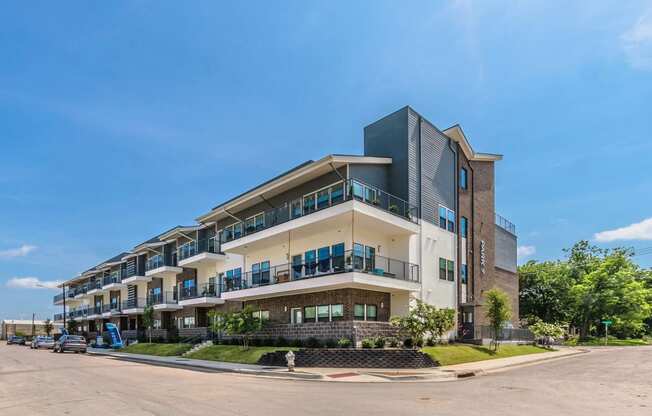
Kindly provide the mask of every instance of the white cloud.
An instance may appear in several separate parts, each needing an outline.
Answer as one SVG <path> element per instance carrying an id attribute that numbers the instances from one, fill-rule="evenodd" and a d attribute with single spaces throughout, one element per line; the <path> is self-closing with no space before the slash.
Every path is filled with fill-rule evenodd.
<path id="1" fill-rule="evenodd" d="M 518 247 L 517 248 L 517 256 L 518 258 L 527 257 L 532 255 L 536 253 L 536 247 L 534 246 L 520 246 Z"/>
<path id="2" fill-rule="evenodd" d="M 634 25 L 621 35 L 621 40 L 624 52 L 630 65 L 635 69 L 644 70 L 652 70 L 652 11 L 648 11 L 641 16 Z"/>
<path id="3" fill-rule="evenodd" d="M 6 286 L 11 288 L 30 289 L 57 289 L 57 286 L 63 282 L 58 280 L 52 281 L 42 281 L 38 278 L 34 277 L 15 277 L 6 282 Z"/>
<path id="4" fill-rule="evenodd" d="M 15 249 L 0 250 L 0 258 L 9 258 L 22 257 L 26 256 L 30 253 L 37 249 L 37 247 L 32 245 L 23 245 Z"/>
<path id="5" fill-rule="evenodd" d="M 594 235 L 595 240 L 599 242 L 611 242 L 621 240 L 652 240 L 652 218 L 648 218 L 640 222 L 616 229 L 599 232 Z"/>

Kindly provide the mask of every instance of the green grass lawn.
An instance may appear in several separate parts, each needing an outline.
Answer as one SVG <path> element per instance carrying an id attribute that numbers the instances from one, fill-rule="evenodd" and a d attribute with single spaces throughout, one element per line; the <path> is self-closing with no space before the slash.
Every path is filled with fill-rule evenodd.
<path id="1" fill-rule="evenodd" d="M 643 346 L 652 344 L 652 340 L 647 338 L 639 339 L 620 339 L 609 337 L 607 346 Z M 572 346 L 604 346 L 605 344 L 604 338 L 595 338 L 593 337 L 583 341 L 578 341 L 577 339 L 566 342 L 565 345 Z"/>
<path id="2" fill-rule="evenodd" d="M 461 344 L 452 344 L 430 347 L 425 347 L 421 350 L 426 353 L 439 362 L 441 366 L 448 365 L 459 364 L 469 362 L 479 361 L 523 355 L 549 352 L 552 350 L 531 345 L 500 345 L 497 354 L 487 347 Z"/>
<path id="3" fill-rule="evenodd" d="M 160 356 L 179 356 L 192 348 L 192 344 L 178 343 L 172 343 L 168 344 L 158 343 L 148 343 L 144 342 L 142 343 L 133 344 L 119 351 L 121 352 Z"/>
<path id="4" fill-rule="evenodd" d="M 188 358 L 217 361 L 238 363 L 251 364 L 256 364 L 262 355 L 266 353 L 281 350 L 297 350 L 297 348 L 281 347 L 251 347 L 247 350 L 243 350 L 241 346 L 235 345 L 214 345 L 200 350 L 189 355 Z"/>

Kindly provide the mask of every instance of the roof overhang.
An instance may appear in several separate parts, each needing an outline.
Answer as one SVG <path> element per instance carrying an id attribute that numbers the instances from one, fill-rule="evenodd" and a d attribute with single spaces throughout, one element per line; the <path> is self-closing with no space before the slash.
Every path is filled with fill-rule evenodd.
<path id="1" fill-rule="evenodd" d="M 190 226 L 186 226 L 176 227 L 158 237 L 162 240 L 174 239 L 180 236 L 187 236 L 187 232 L 188 233 L 194 232 L 208 227 L 215 224 L 213 222 L 208 222 L 210 223 L 201 224 Z"/>
<path id="2" fill-rule="evenodd" d="M 384 157 L 355 156 L 351 155 L 329 155 L 324 158 L 306 163 L 274 179 L 256 187 L 214 208 L 209 212 L 197 218 L 198 222 L 206 224 L 209 221 L 215 221 L 231 216 L 228 212 L 230 209 L 239 210 L 247 208 L 260 202 L 261 198 L 269 198 L 279 194 L 299 185 L 321 176 L 341 167 L 351 164 L 378 164 L 387 165 L 392 163 L 392 159 Z"/>
<path id="3" fill-rule="evenodd" d="M 502 160 L 503 156 L 498 154 L 479 153 L 475 153 L 465 135 L 463 130 L 459 124 L 457 124 L 442 131 L 443 133 L 451 139 L 459 144 L 467 159 L 474 161 L 495 161 Z"/>

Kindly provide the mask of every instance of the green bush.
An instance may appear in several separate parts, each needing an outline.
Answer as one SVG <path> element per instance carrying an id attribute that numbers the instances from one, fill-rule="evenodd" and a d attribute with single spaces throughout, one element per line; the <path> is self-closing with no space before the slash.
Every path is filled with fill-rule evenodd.
<path id="1" fill-rule="evenodd" d="M 250 345 L 255 347 L 263 345 L 262 344 L 262 339 L 258 338 L 251 338 L 250 341 Z"/>
<path id="2" fill-rule="evenodd" d="M 315 337 L 311 337 L 306 340 L 305 345 L 308 348 L 320 348 L 322 345 L 321 341 Z"/>
<path id="3" fill-rule="evenodd" d="M 414 343 L 412 338 L 408 337 L 409 338 L 405 338 L 403 342 L 403 346 L 406 348 L 412 348 L 414 347 Z"/>
<path id="4" fill-rule="evenodd" d="M 372 338 L 364 338 L 361 343 L 363 349 L 364 348 L 373 348 L 375 344 L 374 339 Z"/>
<path id="5" fill-rule="evenodd" d="M 334 339 L 330 338 L 332 339 L 327 339 L 324 344 L 325 344 L 325 347 L 330 348 L 334 348 L 338 346 L 338 342 Z"/>
<path id="6" fill-rule="evenodd" d="M 400 347 L 401 342 L 400 341 L 398 338 L 394 337 L 390 337 L 386 339 L 387 343 L 388 346 L 392 348 L 396 348 Z"/>
<path id="7" fill-rule="evenodd" d="M 274 339 L 270 337 L 267 337 L 262 339 L 261 344 L 263 346 L 275 346 L 275 341 Z"/>
<path id="8" fill-rule="evenodd" d="M 289 342 L 285 337 L 281 336 L 279 336 L 276 340 L 274 346 L 279 347 L 287 347 L 289 346 Z"/>
<path id="9" fill-rule="evenodd" d="M 290 343 L 290 347 L 299 348 L 303 347 L 303 341 L 300 339 L 293 339 Z"/>
<path id="10" fill-rule="evenodd" d="M 385 338 L 381 336 L 378 336 L 373 339 L 374 344 L 374 348 L 384 348 L 386 343 L 386 339 Z"/>
<path id="11" fill-rule="evenodd" d="M 337 341 L 337 343 L 338 347 L 343 348 L 347 348 L 351 347 L 352 343 L 350 339 L 345 337 L 341 338 Z"/>
<path id="12" fill-rule="evenodd" d="M 426 345 L 431 347 L 436 345 L 437 344 L 436 340 L 432 337 L 429 337 L 426 342 Z"/>

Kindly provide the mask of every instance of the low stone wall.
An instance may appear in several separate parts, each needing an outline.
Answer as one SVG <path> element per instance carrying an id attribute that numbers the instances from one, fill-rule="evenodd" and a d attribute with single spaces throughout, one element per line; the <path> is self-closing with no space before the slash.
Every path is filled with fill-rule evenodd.
<path id="1" fill-rule="evenodd" d="M 417 350 L 409 349 L 304 349 L 295 352 L 295 367 L 304 367 L 345 368 L 429 368 L 439 366 L 429 355 Z M 269 366 L 287 366 L 285 355 L 287 351 L 278 350 L 262 356 L 257 364 Z"/>
<path id="2" fill-rule="evenodd" d="M 337 340 L 341 338 L 348 338 L 352 340 L 355 345 L 359 345 L 362 339 L 376 336 L 391 337 L 396 337 L 398 334 L 397 329 L 386 322 L 362 321 L 337 321 L 333 322 L 315 322 L 299 324 L 270 324 L 256 334 L 256 338 L 274 338 L 283 337 L 289 340 L 298 339 L 304 340 L 313 337 L 324 341 L 330 339 Z"/>
<path id="3" fill-rule="evenodd" d="M 178 329 L 178 335 L 180 339 L 194 337 L 199 337 L 204 340 L 208 339 L 209 332 L 207 327 L 197 327 L 195 328 L 184 328 Z"/>

